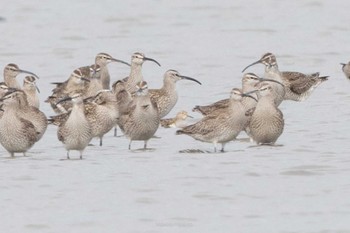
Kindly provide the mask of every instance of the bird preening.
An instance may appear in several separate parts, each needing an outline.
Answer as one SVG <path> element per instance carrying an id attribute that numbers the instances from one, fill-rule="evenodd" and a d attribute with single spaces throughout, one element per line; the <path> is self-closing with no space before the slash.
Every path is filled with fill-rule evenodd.
<path id="1" fill-rule="evenodd" d="M 48 125 L 57 126 L 57 137 L 66 150 L 66 158 L 70 159 L 72 150 L 79 151 L 79 158 L 83 159 L 83 153 L 94 137 L 99 139 L 99 146 L 103 146 L 103 137 L 114 128 L 117 135 L 117 126 L 128 141 L 129 151 L 140 146 L 134 146 L 138 140 L 143 142 L 142 150 L 149 149 L 149 141 L 154 137 L 160 126 L 167 128 L 177 128 L 176 135 L 184 134 L 202 142 L 213 143 L 215 152 L 219 151 L 216 145 L 221 144 L 221 152 L 225 151 L 227 143 L 235 140 L 241 132 L 245 132 L 251 141 L 259 145 L 274 145 L 285 130 L 285 118 L 279 107 L 284 100 L 305 101 L 320 84 L 327 80 L 329 76 L 321 76 L 319 72 L 307 74 L 299 72 L 280 71 L 276 56 L 272 53 L 266 53 L 259 59 L 244 68 L 243 73 L 252 66 L 259 64 L 264 65 L 264 74 L 260 77 L 253 73 L 246 73 L 242 76 L 237 72 L 242 79 L 240 87 L 232 87 L 230 93 L 227 98 L 208 105 L 194 105 L 192 111 L 200 114 L 202 118 L 196 119 L 185 111 L 181 111 L 173 118 L 166 118 L 172 111 L 180 98 L 176 88 L 178 81 L 190 81 L 191 88 L 196 89 L 203 85 L 211 85 L 195 78 L 184 75 L 173 69 L 168 69 L 163 75 L 163 85 L 160 89 L 150 88 L 142 73 L 143 66 L 145 62 L 161 67 L 160 63 L 153 58 L 147 57 L 144 53 L 136 52 L 132 54 L 130 63 L 116 58 L 103 52 L 96 54 L 94 64 L 82 66 L 73 70 L 67 79 L 63 79 L 53 82 L 52 94 L 45 100 L 56 114 L 47 119 L 46 115 L 39 109 L 41 105 L 39 100 L 40 90 L 37 82 L 42 81 L 35 73 L 21 69 L 14 63 L 7 64 L 4 69 L 4 80 L 0 84 L 0 144 L 14 157 L 16 152 L 26 154 L 28 150 L 40 140 L 45 140 L 44 134 Z M 128 69 L 125 76 L 116 78 L 109 73 L 108 67 L 110 63 L 121 64 L 120 69 Z M 350 80 L 350 63 L 340 63 L 345 76 Z M 22 87 L 17 76 L 22 73 L 27 74 L 24 78 Z M 126 140 L 122 138 L 113 140 Z"/>

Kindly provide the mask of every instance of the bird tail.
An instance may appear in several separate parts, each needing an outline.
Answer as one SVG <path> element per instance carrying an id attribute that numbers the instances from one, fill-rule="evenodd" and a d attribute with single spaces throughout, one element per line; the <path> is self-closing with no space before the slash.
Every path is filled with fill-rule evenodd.
<path id="1" fill-rule="evenodd" d="M 180 135 L 186 133 L 182 130 L 177 130 L 176 133 L 176 135 Z"/>
<path id="2" fill-rule="evenodd" d="M 322 82 L 326 81 L 326 79 L 327 81 L 329 76 L 322 76 L 318 78 L 322 81 L 320 82 Z"/>
<path id="3" fill-rule="evenodd" d="M 197 112 L 203 115 L 205 115 L 201 108 L 201 106 L 197 105 L 192 109 L 193 112 Z"/>

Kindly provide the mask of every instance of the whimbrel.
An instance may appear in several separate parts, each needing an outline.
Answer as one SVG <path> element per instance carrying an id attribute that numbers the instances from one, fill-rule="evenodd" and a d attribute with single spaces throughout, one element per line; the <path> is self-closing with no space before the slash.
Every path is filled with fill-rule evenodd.
<path id="1" fill-rule="evenodd" d="M 112 62 L 116 62 L 124 64 L 130 66 L 130 64 L 124 61 L 114 58 L 110 55 L 106 53 L 100 53 L 96 55 L 95 60 L 95 64 L 99 66 L 101 70 L 100 71 L 100 77 L 103 89 L 110 89 L 110 77 L 107 65 Z"/>
<path id="2" fill-rule="evenodd" d="M 71 96 L 58 101 L 58 104 L 65 101 L 72 100 L 73 102 L 73 106 L 71 111 L 66 121 L 64 121 L 59 125 L 57 133 L 58 138 L 64 145 L 67 152 L 67 159 L 70 159 L 69 154 L 70 150 L 78 150 L 80 153 L 80 159 L 82 159 L 84 150 L 88 145 L 92 138 L 91 127 L 85 115 L 84 110 L 83 98 L 81 93 L 73 93 Z"/>
<path id="3" fill-rule="evenodd" d="M 161 119 L 160 122 L 161 126 L 165 128 L 181 128 L 185 127 L 185 120 L 188 118 L 193 118 L 192 116 L 188 115 L 189 114 L 185 111 L 179 111 L 174 118 L 165 119 Z"/>
<path id="4" fill-rule="evenodd" d="M 302 101 L 306 100 L 319 85 L 323 82 L 327 80 L 328 76 L 321 76 L 318 72 L 311 74 L 304 74 L 299 72 L 289 71 L 280 72 L 278 68 L 277 61 L 275 55 L 271 53 L 265 53 L 259 61 L 253 63 L 245 68 L 243 71 L 249 67 L 256 64 L 261 63 L 265 65 L 265 78 L 273 79 L 284 84 L 284 88 L 281 87 L 281 85 L 270 83 L 272 86 L 277 106 L 284 100 Z"/>
<path id="5" fill-rule="evenodd" d="M 150 89 L 149 92 L 151 98 L 157 105 L 160 117 L 161 118 L 162 118 L 168 114 L 173 108 L 177 102 L 178 98 L 178 95 L 176 89 L 176 82 L 180 80 L 188 80 L 196 82 L 201 85 L 201 84 L 198 80 L 186 76 L 180 75 L 178 71 L 174 70 L 168 70 L 164 75 L 164 79 L 162 88 L 160 89 Z"/>
<path id="6" fill-rule="evenodd" d="M 129 145 L 129 150 L 131 149 L 131 145 L 132 141 L 139 140 L 144 141 L 144 149 L 146 149 L 148 140 L 154 135 L 158 128 L 160 120 L 156 103 L 153 102 L 150 98 L 148 91 L 147 83 L 145 81 L 141 81 L 137 86 L 136 96 L 134 97 L 130 107 L 128 108 L 127 112 L 121 115 L 119 121 L 119 126 L 123 131 L 126 137 L 130 140 Z"/>
<path id="7" fill-rule="evenodd" d="M 272 83 L 265 82 L 261 85 L 259 89 L 254 91 L 248 92 L 247 94 L 258 92 L 260 97 L 258 102 L 255 108 L 248 110 L 247 114 L 252 116 L 251 117 L 249 125 L 250 130 L 250 134 L 254 141 L 258 144 L 274 144 L 283 131 L 284 125 L 283 113 L 277 108 L 275 101 L 275 97 L 273 92 Z"/>
<path id="8" fill-rule="evenodd" d="M 4 69 L 4 81 L 8 87 L 13 88 L 21 89 L 21 87 L 19 83 L 16 78 L 18 74 L 23 73 L 25 73 L 33 76 L 38 79 L 40 78 L 35 74 L 31 72 L 24 70 L 20 69 L 17 64 L 9 63 L 11 64 L 7 64 Z"/>
<path id="9" fill-rule="evenodd" d="M 142 70 L 142 66 L 145 61 L 151 61 L 155 63 L 160 66 L 160 64 L 155 60 L 151 58 L 147 57 L 142 53 L 138 52 L 136 52 L 132 55 L 131 60 L 131 66 L 130 75 L 122 80 L 126 83 L 125 89 L 132 94 L 136 92 L 138 90 L 137 89 L 136 85 L 143 81 Z"/>
<path id="10" fill-rule="evenodd" d="M 29 105 L 38 108 L 40 107 L 40 103 L 39 98 L 37 93 L 40 93 L 40 91 L 36 84 L 36 78 L 33 76 L 26 76 L 24 79 L 22 91 L 23 90 L 26 94 Z"/>
<path id="11" fill-rule="evenodd" d="M 226 143 L 230 141 L 235 139 L 240 132 L 244 129 L 247 123 L 249 118 L 245 114 L 245 108 L 242 103 L 242 97 L 247 95 L 242 93 L 240 89 L 234 87 L 231 92 L 229 108 L 220 109 L 206 116 L 198 122 L 192 125 L 187 126 L 182 129 L 177 131 L 176 134 L 185 134 L 190 136 L 197 140 L 205 142 L 209 142 L 214 144 L 214 151 L 216 152 L 217 147 L 217 143 L 221 143 L 222 146 L 221 151 L 224 152 L 224 148 Z"/>
<path id="12" fill-rule="evenodd" d="M 44 113 L 37 108 L 29 105 L 26 94 L 23 90 L 12 88 L 5 94 L 3 98 L 11 98 L 15 99 L 18 103 L 17 108 L 16 108 L 19 116 L 24 119 L 29 121 L 33 124 L 35 128 L 37 133 L 36 136 L 37 141 L 41 139 L 45 132 L 47 128 L 47 119 Z"/>
<path id="13" fill-rule="evenodd" d="M 20 104 L 16 97 L 14 92 L 10 94 L 6 95 L 0 99 L 3 105 L 2 107 L 4 111 L 0 120 L 0 142 L 5 149 L 10 153 L 13 158 L 15 153 L 21 153 L 25 156 L 27 151 L 34 145 L 37 140 L 37 133 L 36 129 L 32 123 L 28 120 L 24 119 L 19 112 Z"/>

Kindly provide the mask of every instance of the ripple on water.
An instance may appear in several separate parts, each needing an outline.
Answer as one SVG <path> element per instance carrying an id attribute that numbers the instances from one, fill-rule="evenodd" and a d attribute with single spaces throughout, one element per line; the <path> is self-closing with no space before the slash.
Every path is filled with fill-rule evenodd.
<path id="1" fill-rule="evenodd" d="M 307 176 L 320 175 L 324 175 L 333 171 L 336 170 L 333 166 L 315 165 L 304 165 L 302 166 L 298 166 L 289 168 L 287 171 L 284 171 L 279 174 L 283 175 L 300 176 Z"/>
<path id="2" fill-rule="evenodd" d="M 37 230 L 47 229 L 51 228 L 47 225 L 43 224 L 28 224 L 24 226 L 26 227 L 25 228 L 32 230 Z"/>

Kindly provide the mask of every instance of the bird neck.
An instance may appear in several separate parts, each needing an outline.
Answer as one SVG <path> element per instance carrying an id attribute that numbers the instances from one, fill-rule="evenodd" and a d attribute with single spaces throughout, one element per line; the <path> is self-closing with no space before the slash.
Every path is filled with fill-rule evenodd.
<path id="1" fill-rule="evenodd" d="M 6 75 L 8 76 L 4 76 L 4 81 L 6 85 L 10 88 L 14 88 L 21 89 L 21 87 L 19 83 L 17 81 L 16 76 L 10 76 Z"/>
<path id="2" fill-rule="evenodd" d="M 110 87 L 110 76 L 107 66 L 102 66 L 104 67 L 101 67 L 100 73 L 100 77 L 99 77 L 101 81 L 103 88 L 104 89 L 109 89 Z"/>
<path id="3" fill-rule="evenodd" d="M 163 83 L 163 87 L 161 88 L 167 91 L 176 91 L 176 82 L 173 80 L 168 78 L 164 78 Z"/>
<path id="4" fill-rule="evenodd" d="M 142 81 L 143 80 L 142 71 L 142 64 L 139 64 L 133 63 L 132 62 L 131 67 L 129 78 L 130 80 L 128 81 L 135 83 L 135 84 Z"/>

